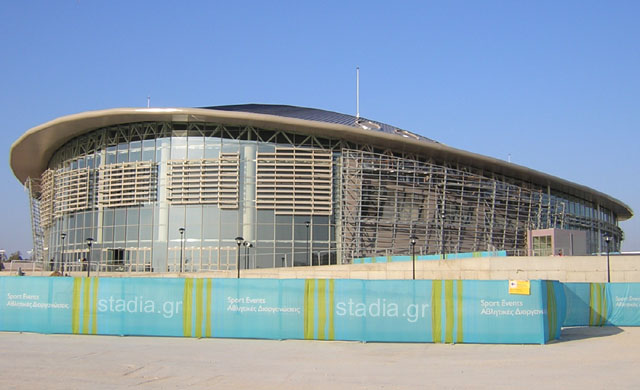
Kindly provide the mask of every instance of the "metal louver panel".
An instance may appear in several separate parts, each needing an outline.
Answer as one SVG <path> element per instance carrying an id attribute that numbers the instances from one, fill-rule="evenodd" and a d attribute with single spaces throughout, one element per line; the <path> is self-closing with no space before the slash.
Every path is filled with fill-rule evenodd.
<path id="1" fill-rule="evenodd" d="M 239 157 L 238 153 L 222 153 L 219 159 L 175 160 L 168 161 L 168 193 L 167 200 L 172 204 L 215 204 L 224 209 L 233 209 L 238 208 L 238 186 Z"/>
<path id="2" fill-rule="evenodd" d="M 332 151 L 314 149 L 292 148 L 278 148 L 272 153 L 259 152 L 257 156 L 257 192 L 256 201 L 258 209 L 273 209 L 277 215 L 330 215 L 332 211 Z"/>

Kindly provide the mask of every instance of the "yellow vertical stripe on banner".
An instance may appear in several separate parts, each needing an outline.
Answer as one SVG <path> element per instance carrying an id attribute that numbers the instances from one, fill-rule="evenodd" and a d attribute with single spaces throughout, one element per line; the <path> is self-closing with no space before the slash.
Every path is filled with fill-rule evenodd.
<path id="1" fill-rule="evenodd" d="M 83 302 L 82 325 L 82 334 L 89 334 L 90 308 L 90 288 L 91 278 L 83 278 Z"/>
<path id="2" fill-rule="evenodd" d="M 93 286 L 92 309 L 92 317 L 91 334 L 97 334 L 97 310 L 98 294 L 98 290 L 99 278 L 93 278 Z"/>
<path id="3" fill-rule="evenodd" d="M 595 319 L 594 302 L 594 285 L 595 284 L 591 283 L 589 284 L 590 288 L 590 292 L 589 311 L 589 326 L 594 326 Z"/>
<path id="4" fill-rule="evenodd" d="M 311 279 L 305 279 L 304 306 L 304 317 L 303 330 L 305 339 L 313 339 L 314 335 L 314 294 L 315 280 Z"/>
<path id="5" fill-rule="evenodd" d="M 555 293 L 552 281 L 546 281 L 547 303 L 547 309 L 548 329 L 549 339 L 552 340 L 556 338 L 557 319 L 556 314 L 556 304 Z"/>
<path id="6" fill-rule="evenodd" d="M 202 337 L 202 332 L 203 322 L 202 324 L 203 316 L 203 298 L 204 280 L 201 278 L 195 280 L 196 287 L 195 318 L 195 337 L 200 338 Z"/>
<path id="7" fill-rule="evenodd" d="M 442 332 L 441 323 L 441 313 L 442 307 L 441 303 L 442 295 L 442 280 L 432 280 L 432 297 L 431 301 L 432 311 L 432 337 L 434 343 L 439 343 L 442 341 L 442 337 L 441 332 Z"/>
<path id="8" fill-rule="evenodd" d="M 334 309 L 335 305 L 334 298 L 334 281 L 332 278 L 329 282 L 329 331 L 328 340 L 335 340 L 334 316 Z"/>
<path id="9" fill-rule="evenodd" d="M 601 325 L 605 325 L 606 324 L 608 311 L 607 310 L 607 306 L 606 287 L 607 285 L 603 283 L 601 286 L 602 295 L 602 299 L 603 305 L 602 303 Z"/>
<path id="10" fill-rule="evenodd" d="M 601 326 L 606 323 L 607 313 L 607 305 L 605 291 L 605 285 L 601 283 L 590 283 L 590 309 L 589 326 Z"/>
<path id="11" fill-rule="evenodd" d="M 602 313 L 601 309 L 602 307 L 602 296 L 601 291 L 600 284 L 596 284 L 597 304 L 597 317 L 596 325 L 601 325 L 602 319 L 601 321 Z"/>
<path id="12" fill-rule="evenodd" d="M 453 280 L 446 280 L 445 283 L 445 343 L 453 343 L 454 316 Z"/>
<path id="13" fill-rule="evenodd" d="M 81 288 L 82 278 L 76 277 L 73 280 L 72 306 L 71 330 L 73 334 L 78 334 L 79 332 L 80 311 L 81 293 Z"/>
<path id="14" fill-rule="evenodd" d="M 184 337 L 191 337 L 192 333 L 192 309 L 193 279 L 187 277 L 184 281 L 183 309 L 183 331 Z"/>
<path id="15" fill-rule="evenodd" d="M 602 309 L 604 305 L 603 300 L 604 300 L 602 288 L 602 284 L 598 283 L 597 286 L 598 307 L 597 314 L 598 314 L 597 319 L 597 324 L 595 324 L 599 326 L 603 325 L 603 320 L 604 314 L 602 310 Z"/>
<path id="16" fill-rule="evenodd" d="M 593 318 L 593 324 L 596 326 L 600 326 L 600 324 L 602 316 L 602 295 L 600 292 L 600 283 L 594 283 L 593 287 L 595 290 L 595 312 Z"/>
<path id="17" fill-rule="evenodd" d="M 463 280 L 456 280 L 457 294 L 457 326 L 456 339 L 456 343 L 462 343 L 463 341 L 463 284 Z"/>
<path id="18" fill-rule="evenodd" d="M 607 316 L 607 306 L 605 290 L 605 283 L 598 283 L 597 288 L 599 296 L 598 314 L 598 321 L 597 326 L 601 326 L 605 325 Z"/>
<path id="19" fill-rule="evenodd" d="M 547 316 L 549 320 L 549 339 L 552 340 L 556 338 L 556 297 L 555 292 L 553 289 L 553 282 L 547 280 Z"/>
<path id="20" fill-rule="evenodd" d="M 327 307 L 326 302 L 326 280 L 322 279 L 318 281 L 318 340 L 324 340 L 325 338 L 326 316 L 327 318 L 326 311 Z"/>
<path id="21" fill-rule="evenodd" d="M 557 338 L 559 336 L 558 331 L 559 329 L 561 332 L 561 328 L 562 324 L 558 324 L 559 315 L 558 307 L 558 303 L 557 297 L 555 293 L 555 286 L 553 282 L 549 281 L 550 287 L 553 294 L 553 302 L 552 300 L 553 308 L 553 316 L 554 334 L 554 338 Z"/>
<path id="22" fill-rule="evenodd" d="M 211 323 L 212 291 L 212 280 L 207 278 L 206 283 L 206 305 L 205 328 L 205 337 L 211 337 L 212 334 L 211 329 Z"/>

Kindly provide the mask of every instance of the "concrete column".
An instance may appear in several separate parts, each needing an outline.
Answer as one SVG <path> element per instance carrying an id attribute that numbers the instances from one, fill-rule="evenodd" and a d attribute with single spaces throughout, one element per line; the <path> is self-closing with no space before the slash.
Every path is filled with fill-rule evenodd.
<path id="1" fill-rule="evenodd" d="M 160 242 L 167 243 L 168 239 L 168 208 L 169 206 L 167 200 L 167 172 L 166 163 L 170 157 L 170 144 L 169 147 L 161 149 L 161 157 L 160 161 L 157 161 L 157 180 L 158 186 L 156 207 L 159 209 L 157 221 L 153 221 L 154 225 L 158 227 L 158 236 L 154 238 L 154 242 Z M 152 252 L 152 265 L 155 270 L 166 270 L 168 263 L 168 249 L 161 253 Z"/>
<path id="2" fill-rule="evenodd" d="M 242 211 L 242 237 L 254 245 L 255 251 L 255 237 L 254 233 L 256 228 L 256 168 L 257 144 L 248 144 L 243 147 L 243 155 L 241 160 L 242 168 L 242 180 L 240 184 L 242 191 L 241 205 Z M 250 249 L 250 259 L 255 258 Z M 252 267 L 253 262 L 250 262 L 250 267 Z M 244 247 L 242 250 L 244 255 Z"/>

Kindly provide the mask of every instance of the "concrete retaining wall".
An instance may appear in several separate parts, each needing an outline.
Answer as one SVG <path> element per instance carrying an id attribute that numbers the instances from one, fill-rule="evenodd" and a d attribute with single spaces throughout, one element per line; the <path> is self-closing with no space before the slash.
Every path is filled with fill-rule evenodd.
<path id="1" fill-rule="evenodd" d="M 606 256 L 577 256 L 573 257 L 502 257 L 436 261 L 416 261 L 416 279 L 435 279 L 499 280 L 512 279 L 532 280 L 536 279 L 557 280 L 564 282 L 607 282 Z M 412 262 L 393 262 L 389 263 L 361 264 L 313 267 L 300 267 L 242 271 L 242 277 L 295 278 L 371 279 L 410 279 L 412 275 Z M 640 256 L 610 256 L 611 282 L 640 282 Z"/>
<path id="2" fill-rule="evenodd" d="M 484 280 L 532 280 L 539 279 L 566 282 L 607 282 L 607 256 L 557 256 L 555 257 L 503 257 L 432 261 L 416 261 L 416 279 L 431 279 L 435 280 L 448 279 Z M 313 279 L 412 279 L 412 262 L 393 262 L 386 263 L 283 268 L 241 270 L 241 278 L 263 278 L 286 279 L 292 278 Z M 640 282 L 640 256 L 610 256 L 610 264 L 611 282 Z M 140 277 L 178 277 L 178 273 L 151 273 L 147 274 L 137 273 L 116 273 L 92 272 L 93 276 L 109 277 L 133 276 Z M 212 272 L 182 273 L 182 277 L 233 278 L 237 277 L 237 270 Z M 25 273 L 29 275 L 46 275 L 50 273 L 37 271 Z M 73 276 L 83 276 L 85 273 L 74 273 Z M 6 272 L 0 272 L 0 276 L 10 274 Z"/>

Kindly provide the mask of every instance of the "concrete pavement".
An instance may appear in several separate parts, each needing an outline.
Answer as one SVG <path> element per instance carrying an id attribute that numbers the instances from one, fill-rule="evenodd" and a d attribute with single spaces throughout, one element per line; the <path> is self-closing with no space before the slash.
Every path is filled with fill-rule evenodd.
<path id="1" fill-rule="evenodd" d="M 635 389 L 640 387 L 640 328 L 564 328 L 561 340 L 547 345 L 470 345 L 414 344 L 222 339 L 49 335 L 21 333 L 0 333 L 0 389 L 104 389 L 125 388 L 184 389 L 421 389 L 429 388 L 448 389 L 526 389 L 530 388 L 597 389 L 604 388 Z"/>

